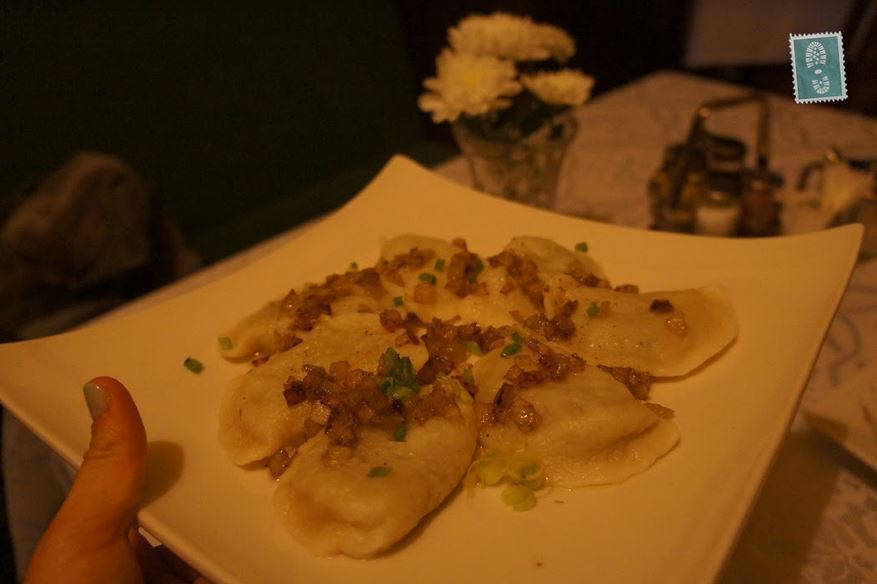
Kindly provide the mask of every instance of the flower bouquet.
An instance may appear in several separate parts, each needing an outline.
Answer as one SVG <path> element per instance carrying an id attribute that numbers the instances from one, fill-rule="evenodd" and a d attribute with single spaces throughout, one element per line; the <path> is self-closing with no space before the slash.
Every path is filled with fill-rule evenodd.
<path id="1" fill-rule="evenodd" d="M 476 188 L 512 199 L 545 207 L 552 206 L 560 168 L 566 150 L 577 130 L 577 124 L 568 111 L 588 100 L 594 80 L 580 71 L 559 66 L 575 53 L 575 41 L 560 28 L 504 13 L 495 13 L 488 16 L 476 15 L 465 18 L 448 31 L 449 46 L 438 55 L 436 76 L 423 81 L 427 91 L 419 97 L 419 107 L 430 114 L 435 123 L 450 122 L 452 132 L 468 161 Z"/>

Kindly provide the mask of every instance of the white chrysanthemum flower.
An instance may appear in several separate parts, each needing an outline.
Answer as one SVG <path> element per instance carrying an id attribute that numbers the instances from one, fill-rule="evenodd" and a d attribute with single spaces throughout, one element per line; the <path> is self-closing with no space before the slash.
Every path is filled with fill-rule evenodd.
<path id="1" fill-rule="evenodd" d="M 437 68 L 437 77 L 425 79 L 423 84 L 429 91 L 420 96 L 418 103 L 421 110 L 431 113 L 433 121 L 437 123 L 445 121 L 453 122 L 462 114 L 476 116 L 507 107 L 511 104 L 510 98 L 521 92 L 521 85 L 516 80 L 516 70 L 513 64 L 493 57 L 468 54 L 459 54 L 445 48 L 436 60 Z"/>
<path id="2" fill-rule="evenodd" d="M 516 16 L 500 12 L 489 15 L 473 15 L 462 20 L 448 31 L 449 44 L 458 52 L 471 54 L 491 56 L 518 61 L 537 61 L 551 58 L 564 62 L 575 53 L 575 43 L 571 36 L 561 29 L 553 25 L 534 23 L 530 18 Z"/>
<path id="3" fill-rule="evenodd" d="M 594 84 L 594 79 L 576 70 L 564 69 L 553 72 L 541 72 L 531 75 L 522 75 L 521 80 L 525 88 L 546 104 L 562 106 L 578 106 L 586 102 L 590 96 L 591 90 Z"/>

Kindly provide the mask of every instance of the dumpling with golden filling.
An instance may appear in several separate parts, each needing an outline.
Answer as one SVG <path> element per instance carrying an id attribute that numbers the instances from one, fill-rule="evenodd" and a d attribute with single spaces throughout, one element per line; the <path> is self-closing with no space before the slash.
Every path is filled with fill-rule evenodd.
<path id="1" fill-rule="evenodd" d="M 284 313 L 280 310 L 281 300 L 276 300 L 268 303 L 258 310 L 240 320 L 234 327 L 223 333 L 223 337 L 228 339 L 228 345 L 222 348 L 222 353 L 225 358 L 235 360 L 243 360 L 259 355 L 270 355 L 282 349 L 283 338 L 289 334 L 292 316 Z"/>
<path id="2" fill-rule="evenodd" d="M 560 380 L 547 380 L 535 386 L 516 390 L 515 395 L 524 400 L 539 416 L 539 423 L 527 428 L 510 420 L 483 426 L 480 439 L 483 452 L 533 460 L 541 464 L 548 484 L 568 488 L 619 482 L 645 470 L 674 447 L 680 438 L 674 421 L 662 417 L 644 403 L 634 398 L 625 386 L 597 367 L 586 366 L 580 371 L 571 373 Z M 492 352 L 474 366 L 474 377 L 479 389 L 476 398 L 481 403 L 492 403 L 505 380 L 506 373 L 515 361 L 500 357 L 498 352 Z"/>
<path id="3" fill-rule="evenodd" d="M 617 292 L 610 289 L 582 285 L 570 277 L 561 275 L 550 278 L 545 296 L 546 312 L 550 317 L 571 301 L 577 303 L 571 317 L 576 331 L 569 340 L 569 350 L 574 351 L 591 363 L 621 367 L 629 367 L 648 372 L 654 376 L 679 376 L 690 372 L 730 344 L 737 335 L 737 321 L 725 289 L 715 286 L 686 290 L 634 294 Z"/>
<path id="4" fill-rule="evenodd" d="M 358 558 L 369 557 L 390 547 L 412 530 L 426 514 L 433 510 L 456 488 L 471 462 L 477 439 L 477 429 L 471 405 L 457 401 L 453 415 L 437 416 L 409 428 L 403 441 L 392 441 L 385 432 L 363 427 L 349 460 L 333 465 L 326 463 L 326 452 L 330 445 L 326 435 L 320 434 L 301 447 L 283 476 L 274 496 L 274 503 L 283 523 L 296 539 L 315 553 L 322 555 L 344 554 Z M 444 391 L 433 385 L 432 391 Z"/>
<path id="5" fill-rule="evenodd" d="M 434 318 L 445 320 L 457 319 L 464 323 L 477 322 L 483 326 L 499 326 L 515 324 L 513 313 L 531 312 L 535 307 L 519 289 L 506 290 L 507 275 L 504 269 L 491 266 L 487 260 L 440 239 L 411 235 L 403 235 L 387 240 L 382 249 L 382 260 L 392 261 L 395 257 L 409 253 L 413 249 L 429 252 L 429 260 L 420 266 L 409 265 L 394 271 L 402 285 L 395 284 L 385 275 L 383 280 L 393 296 L 401 298 L 404 304 L 399 307 L 400 312 L 415 312 L 425 323 Z"/>
<path id="6" fill-rule="evenodd" d="M 302 342 L 289 350 L 275 355 L 266 362 L 232 381 L 223 398 L 220 408 L 219 440 L 234 463 L 241 465 L 266 458 L 285 446 L 302 442 L 304 438 L 304 425 L 311 413 L 311 405 L 308 400 L 289 407 L 283 395 L 284 384 L 291 375 L 300 375 L 305 364 L 327 368 L 335 361 L 346 360 L 353 369 L 374 370 L 381 356 L 388 347 L 393 347 L 398 334 L 388 332 L 380 323 L 377 314 L 353 313 L 322 320 L 312 331 L 302 334 Z M 400 355 L 410 358 L 414 366 L 418 368 L 428 359 L 424 346 L 409 344 L 397 349 Z"/>
<path id="7" fill-rule="evenodd" d="M 286 350 L 301 334 L 311 330 L 322 317 L 368 312 L 377 313 L 393 304 L 392 297 L 385 288 L 378 273 L 373 269 L 364 269 L 331 276 L 323 284 L 307 284 L 299 291 L 291 290 L 284 298 L 270 302 L 260 309 L 244 318 L 223 335 L 229 342 L 222 349 L 223 357 L 233 360 L 243 360 L 258 356 L 270 355 Z"/>
<path id="8" fill-rule="evenodd" d="M 569 250 L 550 239 L 534 236 L 516 236 L 506 245 L 505 250 L 530 259 L 537 265 L 540 274 L 543 278 L 554 275 L 567 273 L 571 270 L 581 274 L 592 274 L 598 278 L 606 278 L 604 269 L 586 252 Z"/>
<path id="9" fill-rule="evenodd" d="M 411 251 L 411 249 L 429 250 L 434 253 L 435 258 L 450 258 L 454 253 L 458 252 L 462 249 L 445 240 L 428 236 L 409 234 L 403 234 L 387 239 L 382 243 L 380 254 L 382 259 L 391 260 L 398 255 L 403 255 Z"/>

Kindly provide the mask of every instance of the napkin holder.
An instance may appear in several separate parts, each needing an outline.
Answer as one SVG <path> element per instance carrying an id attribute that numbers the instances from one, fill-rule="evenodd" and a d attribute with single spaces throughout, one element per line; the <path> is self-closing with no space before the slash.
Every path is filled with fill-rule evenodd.
<path id="1" fill-rule="evenodd" d="M 845 156 L 837 149 L 829 148 L 821 161 L 811 163 L 804 167 L 799 177 L 797 188 L 799 194 L 813 189 L 814 175 L 819 179 L 815 188 L 818 198 L 811 206 L 808 213 L 798 213 L 793 224 L 787 226 L 788 232 L 804 232 L 854 222 L 862 223 L 865 230 L 859 254 L 864 258 L 877 256 L 877 159 L 856 159 Z"/>

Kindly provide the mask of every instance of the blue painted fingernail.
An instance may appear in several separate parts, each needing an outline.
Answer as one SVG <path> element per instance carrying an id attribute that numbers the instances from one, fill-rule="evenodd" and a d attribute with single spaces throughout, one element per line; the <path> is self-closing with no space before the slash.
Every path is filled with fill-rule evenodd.
<path id="1" fill-rule="evenodd" d="M 83 389 L 85 398 L 92 420 L 96 420 L 108 409 L 108 396 L 104 390 L 98 385 L 92 381 L 85 384 Z"/>

